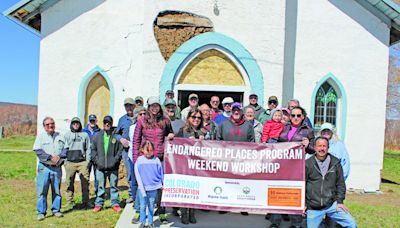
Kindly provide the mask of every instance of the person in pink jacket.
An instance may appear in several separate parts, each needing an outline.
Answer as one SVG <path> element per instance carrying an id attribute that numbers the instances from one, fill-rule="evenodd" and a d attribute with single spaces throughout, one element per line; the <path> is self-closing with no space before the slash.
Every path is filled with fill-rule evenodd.
<path id="1" fill-rule="evenodd" d="M 283 117 L 283 115 L 282 110 L 278 109 L 273 109 L 271 112 L 271 116 L 272 116 L 271 120 L 266 121 L 263 128 L 262 139 L 260 140 L 264 143 L 276 143 L 278 138 L 284 127 L 284 125 L 281 121 Z"/>
<path id="2" fill-rule="evenodd" d="M 174 138 L 172 126 L 169 118 L 165 116 L 160 104 L 158 97 L 149 97 L 147 101 L 148 108 L 145 115 L 142 119 L 138 121 L 136 126 L 133 138 L 133 158 L 134 164 L 138 158 L 141 154 L 140 149 L 142 145 L 147 140 L 151 142 L 154 146 L 154 155 L 158 157 L 163 165 L 164 151 L 164 141 L 166 136 L 169 141 Z M 160 206 L 161 196 L 161 189 L 158 193 L 156 202 L 158 206 L 159 219 L 161 223 L 167 223 L 165 208 Z"/>

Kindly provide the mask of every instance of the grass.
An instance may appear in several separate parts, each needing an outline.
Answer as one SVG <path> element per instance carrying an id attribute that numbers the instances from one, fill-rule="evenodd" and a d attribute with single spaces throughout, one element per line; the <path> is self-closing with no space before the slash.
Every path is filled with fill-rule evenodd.
<path id="1" fill-rule="evenodd" d="M 114 227 L 120 215 L 112 212 L 110 209 L 104 210 L 96 214 L 89 210 L 75 210 L 65 213 L 65 217 L 60 219 L 52 217 L 47 218 L 41 222 L 36 221 L 36 197 L 34 180 L 36 173 L 36 155 L 32 152 L 2 152 L 1 148 L 7 148 L 17 150 L 22 150 L 31 149 L 34 139 L 33 137 L 16 137 L 9 139 L 0 139 L 0 228 L 1 227 L 45 227 L 49 226 L 64 227 Z M 384 168 L 382 172 L 382 177 L 384 181 L 381 186 L 381 190 L 384 194 L 358 194 L 356 193 L 348 194 L 345 202 L 360 227 L 397 227 L 400 222 L 400 151 L 390 150 L 386 150 L 384 160 Z M 75 198 L 75 202 L 80 202 L 80 188 L 77 182 L 75 188 L 78 194 Z M 126 199 L 128 194 L 126 190 L 122 190 L 120 195 L 121 199 Z M 126 184 L 124 180 L 120 180 L 119 185 L 124 187 Z M 62 188 L 62 194 L 65 195 L 65 187 L 63 183 Z M 94 195 L 93 188 L 90 194 L 93 201 Z M 106 206 L 110 207 L 110 202 L 108 199 Z M 50 192 L 48 202 L 51 202 L 50 197 Z M 65 199 L 63 199 L 63 205 L 65 205 Z M 51 214 L 50 209 L 47 213 Z"/>

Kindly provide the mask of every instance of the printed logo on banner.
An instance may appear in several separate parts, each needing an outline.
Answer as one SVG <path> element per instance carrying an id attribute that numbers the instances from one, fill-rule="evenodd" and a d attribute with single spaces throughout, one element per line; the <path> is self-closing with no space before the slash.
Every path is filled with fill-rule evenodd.
<path id="1" fill-rule="evenodd" d="M 222 187 L 218 186 L 216 186 L 215 188 L 214 186 L 213 193 L 214 191 L 215 195 L 208 195 L 208 198 L 213 199 L 220 199 L 227 200 L 229 199 L 228 196 L 224 195 L 221 195 L 223 191 Z"/>
<path id="2" fill-rule="evenodd" d="M 220 186 L 216 186 L 214 189 L 214 193 L 218 195 L 220 195 L 222 192 L 222 188 Z"/>
<path id="3" fill-rule="evenodd" d="M 246 186 L 242 188 L 242 194 L 237 195 L 237 200 L 247 200 L 254 201 L 256 197 L 254 196 L 256 195 L 249 195 L 251 191 L 250 187 Z"/>
<path id="4" fill-rule="evenodd" d="M 192 181 L 181 179 L 166 179 L 165 182 L 163 190 L 163 197 L 168 198 L 173 198 L 188 199 L 197 200 L 199 199 L 200 191 L 200 182 L 198 181 Z"/>

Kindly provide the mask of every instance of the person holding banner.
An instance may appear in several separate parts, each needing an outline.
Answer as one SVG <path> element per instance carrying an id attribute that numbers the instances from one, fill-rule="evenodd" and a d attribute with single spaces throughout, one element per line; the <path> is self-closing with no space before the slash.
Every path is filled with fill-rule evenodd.
<path id="1" fill-rule="evenodd" d="M 187 120 L 186 121 L 184 127 L 180 129 L 179 134 L 178 132 L 177 137 L 180 137 L 192 139 L 198 139 L 203 140 L 207 132 L 207 129 L 203 128 L 203 117 L 202 113 L 199 109 L 195 109 L 189 111 Z M 189 222 L 194 224 L 198 222 L 197 221 L 195 217 L 195 209 L 189 208 L 180 208 L 181 214 L 181 222 L 184 224 L 189 224 Z"/>
<path id="2" fill-rule="evenodd" d="M 291 111 L 290 119 L 290 123 L 286 125 L 281 133 L 278 138 L 278 142 L 302 142 L 304 146 L 307 153 L 310 154 L 314 154 L 315 152 L 310 142 L 312 142 L 314 138 L 314 133 L 313 129 L 306 124 L 305 119 L 307 114 L 305 110 L 299 106 L 295 106 Z M 302 215 L 288 215 L 291 221 L 292 227 L 302 227 Z M 272 214 L 270 219 L 271 223 L 271 228 L 275 227 L 279 227 L 282 219 L 282 214 Z"/>
<path id="3" fill-rule="evenodd" d="M 166 136 L 168 140 L 172 140 L 174 136 L 170 120 L 169 118 L 165 116 L 160 104 L 159 99 L 153 96 L 148 98 L 147 102 L 148 108 L 145 115 L 142 119 L 138 121 L 135 130 L 133 140 L 133 159 L 135 163 L 139 155 L 141 155 L 140 148 L 147 139 L 154 145 L 154 153 L 163 163 L 164 155 L 164 140 Z M 160 206 L 161 201 L 161 197 L 162 191 L 159 189 L 156 202 L 158 207 L 159 218 L 161 223 L 167 223 L 165 211 L 165 207 Z"/>

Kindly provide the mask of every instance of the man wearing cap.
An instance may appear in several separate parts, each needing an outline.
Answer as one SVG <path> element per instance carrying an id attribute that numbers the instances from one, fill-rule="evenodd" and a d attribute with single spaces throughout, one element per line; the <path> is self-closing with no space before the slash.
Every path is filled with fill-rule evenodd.
<path id="1" fill-rule="evenodd" d="M 49 187 L 51 186 L 52 192 L 52 214 L 57 217 L 64 217 L 60 211 L 61 207 L 61 194 L 60 189 L 62 173 L 61 167 L 62 161 L 60 155 L 64 146 L 64 138 L 59 133 L 55 131 L 55 122 L 53 118 L 49 117 L 45 117 L 43 121 L 43 125 L 45 132 L 39 133 L 35 140 L 33 148 L 39 160 L 37 168 L 36 184 L 37 202 L 37 218 L 40 222 L 45 219 L 47 208 L 47 196 Z"/>
<path id="2" fill-rule="evenodd" d="M 268 100 L 268 109 L 267 109 L 259 115 L 259 116 L 258 120 L 264 125 L 266 121 L 271 119 L 272 118 L 271 115 L 270 116 L 272 110 L 275 109 L 278 105 L 279 104 L 278 99 L 276 96 L 270 96 Z"/>
<path id="3" fill-rule="evenodd" d="M 299 100 L 295 99 L 291 99 L 290 101 L 289 99 L 288 106 L 287 108 L 291 111 L 294 107 L 299 107 L 300 105 L 300 104 Z M 306 125 L 311 128 L 313 128 L 313 127 L 309 118 L 307 117 L 306 116 L 305 121 Z"/>
<path id="4" fill-rule="evenodd" d="M 165 99 L 162 107 L 164 111 L 165 109 L 166 104 L 165 103 L 167 99 L 174 100 L 174 94 L 173 90 L 167 90 L 165 94 Z M 181 110 L 179 106 L 177 105 L 176 104 L 175 117 L 177 119 L 181 119 Z"/>
<path id="5" fill-rule="evenodd" d="M 245 111 L 248 107 L 253 107 L 254 111 L 254 116 L 257 121 L 259 117 L 265 110 L 265 109 L 260 106 L 257 102 L 258 102 L 258 95 L 253 92 L 249 94 L 249 105 L 244 108 Z"/>
<path id="6" fill-rule="evenodd" d="M 221 115 L 220 113 L 217 117 L 215 117 L 214 121 L 217 125 L 221 125 L 222 123 L 223 122 L 229 119 L 231 115 L 232 108 L 231 106 L 234 102 L 232 97 L 225 97 L 222 102 L 223 107 L 224 111 Z"/>
<path id="7" fill-rule="evenodd" d="M 135 100 L 135 107 L 143 106 L 144 102 L 144 101 L 143 97 L 139 96 L 136 96 L 134 100 Z"/>
<path id="8" fill-rule="evenodd" d="M 172 128 L 175 135 L 178 134 L 179 130 L 184 126 L 184 121 L 181 119 L 176 118 L 176 107 L 177 109 L 176 103 L 174 100 L 170 99 L 166 99 L 164 102 L 166 112 L 171 121 Z"/>
<path id="9" fill-rule="evenodd" d="M 181 113 L 182 120 L 185 122 L 187 118 L 187 116 L 190 110 L 193 110 L 197 108 L 198 106 L 198 95 L 194 93 L 191 93 L 188 98 L 189 102 L 189 106 L 183 109 Z"/>
<path id="10" fill-rule="evenodd" d="M 253 127 L 250 123 L 244 119 L 244 117 L 241 105 L 237 101 L 231 105 L 232 113 L 228 120 L 225 121 L 220 124 L 217 133 L 217 140 L 225 141 L 246 142 L 255 142 L 255 136 L 254 132 Z M 241 212 L 242 215 L 248 215 L 248 212 Z M 219 213 L 224 213 L 223 211 Z"/>
<path id="11" fill-rule="evenodd" d="M 109 179 L 110 190 L 110 194 L 112 210 L 117 213 L 120 213 L 122 210 L 119 205 L 120 201 L 119 199 L 118 178 L 118 171 L 122 155 L 123 145 L 117 139 L 116 134 L 116 130 L 112 127 L 113 123 L 113 120 L 111 116 L 105 116 L 103 120 L 104 129 L 99 132 L 95 137 L 91 146 L 92 155 L 92 159 L 96 167 L 96 174 L 99 184 L 95 202 L 94 212 L 99 212 L 102 208 L 104 204 L 105 188 L 106 184 L 106 180 Z"/>
<path id="12" fill-rule="evenodd" d="M 214 120 L 215 120 L 215 119 L 218 115 L 223 113 L 223 111 L 219 109 L 220 101 L 219 97 L 217 96 L 212 96 L 210 100 L 211 110 L 211 119 Z"/>
<path id="13" fill-rule="evenodd" d="M 91 159 L 90 140 L 88 134 L 82 131 L 82 126 L 79 117 L 75 117 L 71 119 L 70 130 L 64 135 L 65 141 L 65 145 L 61 156 L 66 158 L 65 164 L 66 176 L 66 185 L 67 208 L 72 209 L 74 202 L 73 200 L 74 196 L 74 188 L 75 176 L 78 172 L 80 178 L 82 193 L 82 208 L 91 208 L 92 206 L 89 202 L 89 163 Z"/>
<path id="14" fill-rule="evenodd" d="M 135 107 L 135 103 L 133 99 L 129 97 L 124 100 L 124 105 L 126 112 L 126 114 L 121 117 L 119 119 L 116 131 L 117 133 L 115 136 L 118 141 L 123 145 L 124 149 L 122 156 L 123 159 L 126 172 L 126 177 L 127 181 L 129 184 L 128 191 L 129 197 L 125 203 L 129 203 L 133 202 L 132 193 L 130 186 L 131 185 L 133 165 L 132 161 L 129 159 L 128 152 L 130 144 L 129 137 L 129 129 L 130 127 L 133 123 L 133 112 Z"/>

